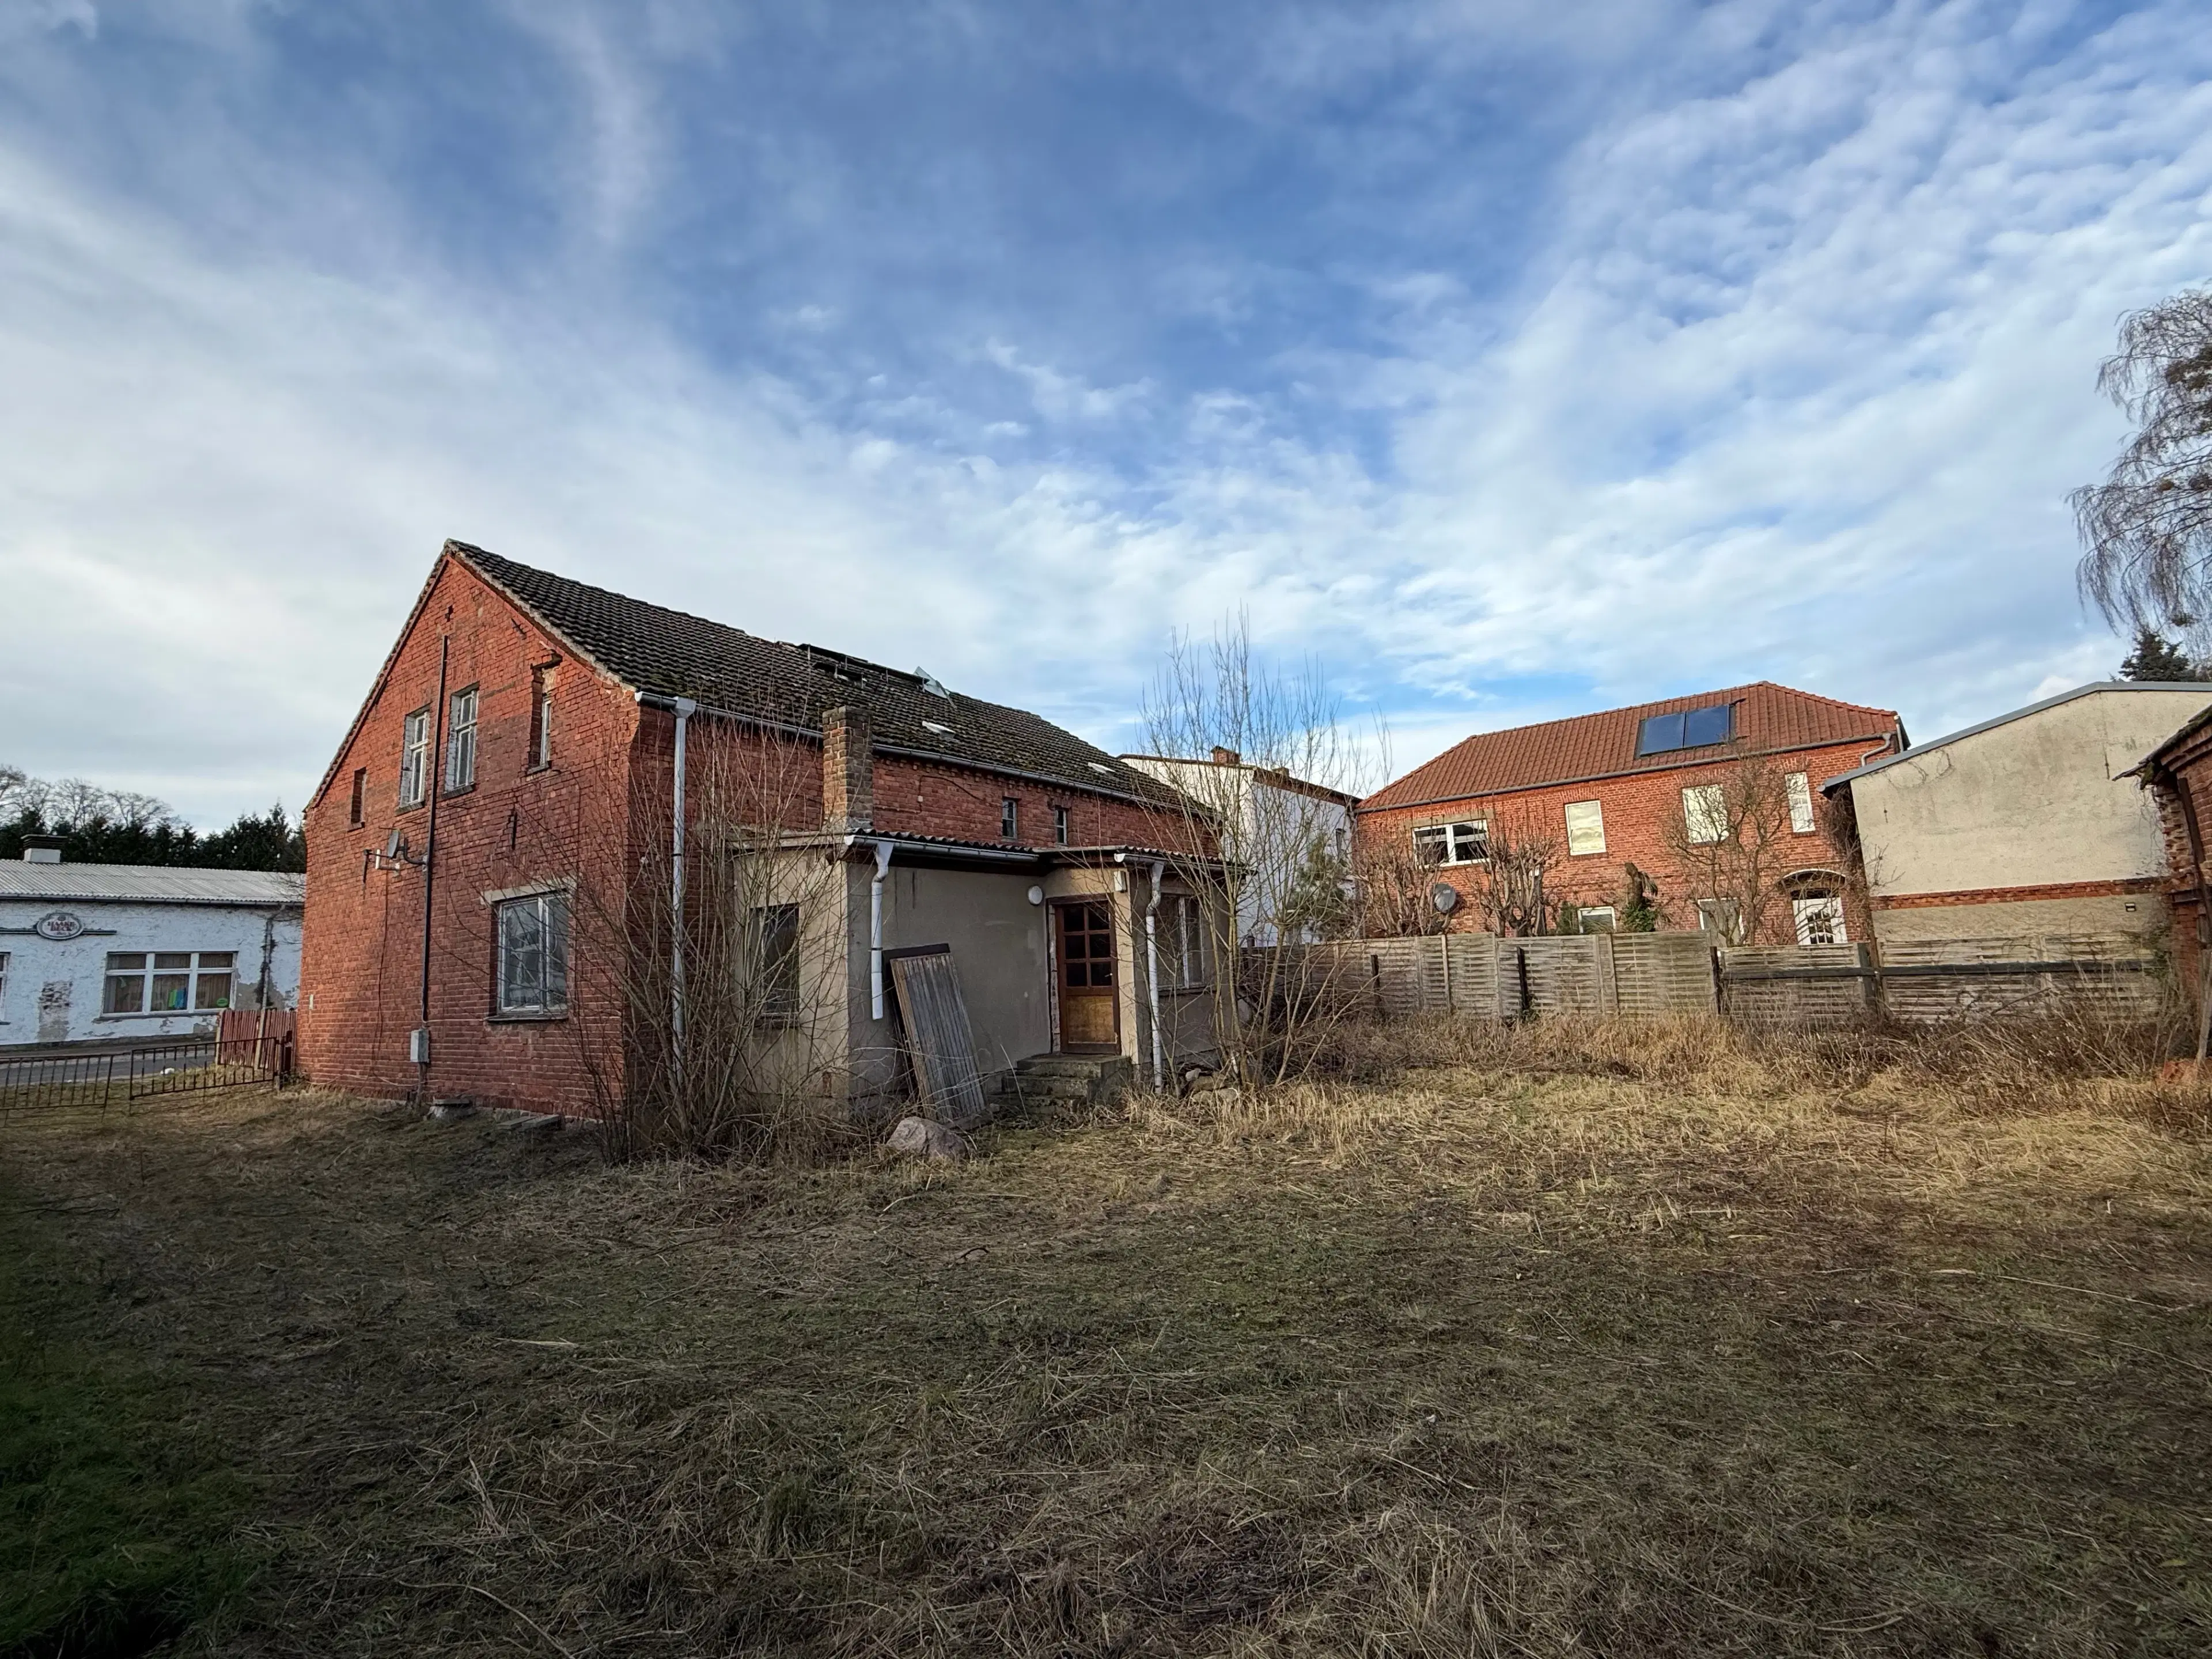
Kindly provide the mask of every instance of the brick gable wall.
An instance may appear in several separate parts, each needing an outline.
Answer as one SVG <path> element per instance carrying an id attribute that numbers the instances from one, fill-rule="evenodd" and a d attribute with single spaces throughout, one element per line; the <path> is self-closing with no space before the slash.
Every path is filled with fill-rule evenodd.
<path id="1" fill-rule="evenodd" d="M 1561 847 L 1561 861 L 1547 882 L 1547 898 L 1582 905 L 1625 905 L 1630 862 L 1657 883 L 1665 927 L 1695 928 L 1694 899 L 1706 895 L 1689 890 L 1667 847 L 1667 824 L 1681 817 L 1683 789 L 1698 784 L 1726 782 L 1736 763 L 1721 762 L 1408 807 L 1360 811 L 1357 833 L 1369 848 L 1383 837 L 1407 846 L 1417 826 L 1484 817 L 1538 824 Z M 1773 754 L 1768 761 L 1778 772 L 1804 771 L 1814 796 L 1816 830 L 1811 834 L 1790 836 L 1786 869 L 1829 869 L 1848 873 L 1846 855 L 1833 841 L 1818 795 L 1821 782 L 1863 763 L 1869 744 L 1855 743 Z M 1603 853 L 1567 857 L 1565 810 L 1569 802 L 1600 801 L 1607 845 Z M 1483 926 L 1474 902 L 1482 878 L 1480 866 L 1438 866 L 1434 878 L 1459 890 L 1463 902 L 1448 922 L 1454 930 L 1474 931 Z M 1846 927 L 1853 939 L 1870 938 L 1870 922 L 1853 881 L 1846 896 Z M 1790 906 L 1785 901 L 1769 913 L 1766 942 L 1786 942 L 1795 936 Z"/>

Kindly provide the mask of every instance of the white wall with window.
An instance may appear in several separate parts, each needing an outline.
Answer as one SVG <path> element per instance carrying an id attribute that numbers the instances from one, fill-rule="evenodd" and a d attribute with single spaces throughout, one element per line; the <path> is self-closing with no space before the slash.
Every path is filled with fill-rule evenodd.
<path id="1" fill-rule="evenodd" d="M 184 1039 L 208 1032 L 226 1006 L 294 1006 L 299 983 L 301 877 L 269 872 L 0 861 L 0 1046 Z"/>

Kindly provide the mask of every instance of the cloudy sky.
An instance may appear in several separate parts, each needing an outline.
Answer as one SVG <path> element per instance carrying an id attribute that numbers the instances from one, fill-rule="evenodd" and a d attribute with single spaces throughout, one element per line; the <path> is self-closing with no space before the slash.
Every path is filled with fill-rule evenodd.
<path id="1" fill-rule="evenodd" d="M 2124 428 L 2092 384 L 2119 313 L 2212 276 L 2212 39 L 2201 0 L 2130 5 L 1525 0 L 1062 3 L 469 0 L 0 0 L 0 760 L 160 793 L 203 823 L 313 787 L 445 536 L 781 638 L 829 643 L 1045 713 L 1118 747 L 1170 633 L 1243 610 L 1269 651 L 1319 656 L 1356 717 L 1387 716 L 1401 770 L 1470 731 L 1763 677 L 1899 710 L 1922 738 L 2112 670 L 2122 649 L 2075 602 L 2066 490 L 2101 473 Z"/>

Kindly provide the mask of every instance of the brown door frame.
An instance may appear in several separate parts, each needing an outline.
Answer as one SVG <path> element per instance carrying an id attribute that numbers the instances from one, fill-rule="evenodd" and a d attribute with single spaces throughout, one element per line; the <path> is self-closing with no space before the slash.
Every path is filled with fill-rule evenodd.
<path id="1" fill-rule="evenodd" d="M 1079 905 L 1099 905 L 1107 914 L 1107 936 L 1118 946 L 1114 921 L 1113 894 L 1108 893 L 1072 895 L 1048 902 L 1051 926 L 1050 957 L 1053 1024 L 1057 1052 L 1070 1054 L 1102 1054 L 1122 1052 L 1122 1027 L 1120 1014 L 1123 977 L 1118 948 L 1113 952 L 1114 981 L 1108 993 L 1113 1015 L 1113 1035 L 1110 1043 L 1071 1045 L 1066 1030 L 1065 1007 L 1066 957 L 1064 916 L 1068 908 Z"/>

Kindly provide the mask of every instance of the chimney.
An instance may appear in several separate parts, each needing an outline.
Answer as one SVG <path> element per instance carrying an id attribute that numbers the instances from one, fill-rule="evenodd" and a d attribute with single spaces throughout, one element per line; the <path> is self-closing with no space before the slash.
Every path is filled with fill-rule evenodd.
<path id="1" fill-rule="evenodd" d="M 1218 765 L 1237 766 L 1241 764 L 1241 754 L 1237 750 L 1217 745 L 1212 748 L 1212 763 Z"/>
<path id="2" fill-rule="evenodd" d="M 64 837 L 49 835 L 27 835 L 23 839 L 22 862 L 42 864 L 58 864 L 63 861 Z"/>
<path id="3" fill-rule="evenodd" d="M 824 828 L 835 830 L 866 830 L 872 826 L 872 762 L 869 718 L 864 708 L 841 706 L 826 710 L 823 717 L 823 789 Z"/>

